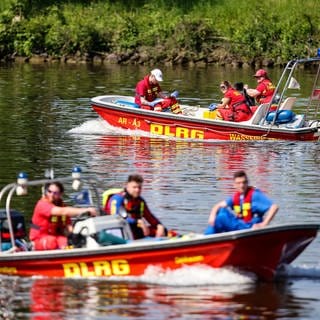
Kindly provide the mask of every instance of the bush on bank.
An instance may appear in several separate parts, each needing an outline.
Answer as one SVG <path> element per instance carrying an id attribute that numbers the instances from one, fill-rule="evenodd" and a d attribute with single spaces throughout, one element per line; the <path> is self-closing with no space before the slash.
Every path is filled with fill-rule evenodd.
<path id="1" fill-rule="evenodd" d="M 161 62 L 177 64 L 190 63 L 247 63 L 278 64 L 296 57 L 314 56 L 320 43 L 319 23 L 320 19 L 320 1 L 306 0 L 302 3 L 297 0 L 270 0 L 262 3 L 254 0 L 205 1 L 177 0 L 152 0 L 148 1 L 136 0 L 129 1 L 81 0 L 2 0 L 0 18 L 0 59 L 9 59 L 17 56 L 28 57 L 36 55 L 53 58 L 72 57 L 88 60 L 99 57 L 100 61 L 119 63 L 138 63 L 143 64 Z"/>

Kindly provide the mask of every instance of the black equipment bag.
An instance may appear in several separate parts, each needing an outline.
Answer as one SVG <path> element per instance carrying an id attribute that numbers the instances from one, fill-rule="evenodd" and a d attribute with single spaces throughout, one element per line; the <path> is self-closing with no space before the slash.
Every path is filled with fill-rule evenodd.
<path id="1" fill-rule="evenodd" d="M 12 225 L 13 230 L 15 239 L 21 239 L 25 237 L 26 237 L 26 230 L 24 216 L 19 212 L 11 209 L 10 213 Z M 1 241 L 6 242 L 10 242 L 10 236 L 9 227 L 7 219 L 6 210 L 4 209 L 0 209 L 0 223 Z"/>

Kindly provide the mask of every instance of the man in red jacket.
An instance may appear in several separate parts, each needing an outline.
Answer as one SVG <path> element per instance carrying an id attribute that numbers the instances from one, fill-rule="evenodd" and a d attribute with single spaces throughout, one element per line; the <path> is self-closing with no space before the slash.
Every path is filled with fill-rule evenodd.
<path id="1" fill-rule="evenodd" d="M 145 76 L 143 80 L 139 81 L 136 87 L 135 102 L 137 104 L 144 109 L 152 110 L 154 106 L 153 101 L 158 98 L 167 98 L 162 92 L 159 82 L 163 81 L 162 73 L 160 69 L 153 69 L 149 75 Z"/>
<path id="2" fill-rule="evenodd" d="M 257 103 L 260 105 L 260 104 L 269 103 L 271 100 L 273 96 L 275 89 L 275 88 L 268 76 L 267 72 L 263 69 L 258 69 L 254 76 L 256 79 L 258 84 L 256 88 L 257 89 L 252 89 L 246 88 L 246 91 L 248 95 L 254 98 L 256 98 Z"/>

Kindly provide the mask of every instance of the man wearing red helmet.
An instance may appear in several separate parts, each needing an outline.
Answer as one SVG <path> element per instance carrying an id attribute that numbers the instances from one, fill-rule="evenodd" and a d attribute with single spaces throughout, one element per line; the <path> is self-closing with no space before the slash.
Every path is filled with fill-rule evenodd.
<path id="1" fill-rule="evenodd" d="M 247 94 L 252 97 L 255 98 L 258 104 L 269 103 L 271 100 L 275 90 L 275 88 L 268 76 L 266 71 L 263 69 L 258 69 L 254 76 L 256 79 L 258 83 L 258 85 L 255 89 L 251 89 L 247 88 Z"/>

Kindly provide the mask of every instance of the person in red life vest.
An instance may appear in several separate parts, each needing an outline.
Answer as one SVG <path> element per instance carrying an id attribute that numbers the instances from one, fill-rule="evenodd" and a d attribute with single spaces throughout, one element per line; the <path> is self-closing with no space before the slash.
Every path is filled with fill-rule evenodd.
<path id="1" fill-rule="evenodd" d="M 260 104 L 269 103 L 271 100 L 273 96 L 275 89 L 275 88 L 268 76 L 267 72 L 263 69 L 258 69 L 260 70 L 257 70 L 254 76 L 256 79 L 258 83 L 256 89 L 249 89 L 247 85 L 245 86 L 247 94 L 252 97 L 256 99 L 257 102 L 260 106 Z"/>
<path id="2" fill-rule="evenodd" d="M 67 206 L 64 205 L 62 198 L 64 191 L 63 185 L 59 182 L 51 182 L 46 184 L 44 190 L 45 190 L 44 195 L 37 203 L 34 209 L 30 230 L 29 239 L 33 242 L 35 250 L 47 250 L 62 249 L 67 247 L 67 235 L 72 229 L 70 217 L 76 216 L 84 212 L 89 212 L 91 216 L 97 216 L 97 210 L 93 207 L 83 207 L 79 208 Z"/>
<path id="3" fill-rule="evenodd" d="M 241 93 L 244 97 L 246 101 L 246 104 L 250 107 L 254 106 L 256 105 L 255 100 L 254 98 L 249 96 L 247 93 L 245 88 L 244 87 L 244 83 L 242 82 L 238 82 L 234 83 L 234 88 Z"/>
<path id="4" fill-rule="evenodd" d="M 134 238 L 137 239 L 143 238 L 148 236 L 153 237 L 161 237 L 166 235 L 166 230 L 160 221 L 152 214 L 145 201 L 141 196 L 143 180 L 142 176 L 138 175 L 129 175 L 126 185 L 123 191 L 110 197 L 107 201 L 105 208 L 104 208 L 107 214 L 119 214 L 124 209 L 127 213 L 127 220 L 130 225 Z"/>
<path id="5" fill-rule="evenodd" d="M 223 81 L 220 85 L 220 89 L 224 96 L 221 103 L 217 105 L 216 118 L 225 120 L 239 122 L 248 120 L 252 117 L 252 112 L 250 108 L 247 104 L 244 95 L 239 91 L 233 88 L 228 81 Z"/>
<path id="6" fill-rule="evenodd" d="M 159 110 L 156 108 L 153 102 L 158 98 L 166 98 L 161 89 L 159 82 L 163 82 L 163 77 L 162 73 L 160 69 L 153 69 L 149 75 L 145 76 L 142 80 L 138 82 L 136 86 L 135 103 L 139 105 L 141 108 L 145 109 L 158 111 L 162 111 L 162 108 Z"/>
<path id="7" fill-rule="evenodd" d="M 232 231 L 252 228 L 255 229 L 264 227 L 268 225 L 278 211 L 278 205 L 274 203 L 260 190 L 249 186 L 247 176 L 244 171 L 237 171 L 234 175 L 234 185 L 237 192 L 226 200 L 219 202 L 212 209 L 208 221 L 208 225 L 204 233 L 207 234 L 211 234 Z"/>

